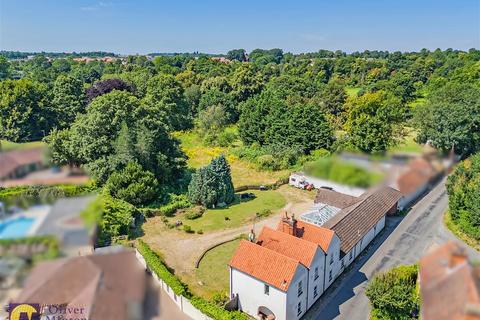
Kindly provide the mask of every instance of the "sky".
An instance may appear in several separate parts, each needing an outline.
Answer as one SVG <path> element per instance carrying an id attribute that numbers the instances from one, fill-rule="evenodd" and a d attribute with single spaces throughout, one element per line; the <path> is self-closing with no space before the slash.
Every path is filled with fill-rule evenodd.
<path id="1" fill-rule="evenodd" d="M 368 50 L 415 51 L 422 49 L 450 48 L 459 49 L 480 48 L 480 0 L 304 0 L 245 0 L 241 1 L 187 0 L 29 0 L 0 0 L 0 50 L 72 52 L 105 51 L 123 54 L 144 54 L 154 52 L 186 52 L 225 53 L 230 49 L 243 48 L 249 51 L 256 48 L 281 48 L 285 51 L 296 53 L 317 51 L 321 49 L 342 50 L 347 52 Z"/>

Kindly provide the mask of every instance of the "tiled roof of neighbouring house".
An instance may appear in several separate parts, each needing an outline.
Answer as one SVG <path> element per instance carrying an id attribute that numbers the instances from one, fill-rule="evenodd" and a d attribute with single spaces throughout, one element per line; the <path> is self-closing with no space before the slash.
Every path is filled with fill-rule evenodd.
<path id="1" fill-rule="evenodd" d="M 5 152 L 0 152 L 0 178 L 5 177 L 17 169 L 18 167 L 34 163 L 43 162 L 43 155 L 44 147 L 37 147 L 21 150 L 17 150 Z"/>
<path id="2" fill-rule="evenodd" d="M 399 191 L 389 187 L 382 187 L 365 193 L 360 196 L 360 201 L 350 206 L 345 208 L 323 225 L 326 228 L 333 230 L 341 240 L 341 252 L 348 253 L 362 237 L 366 235 L 370 229 L 374 227 L 377 222 L 398 202 L 402 195 Z"/>
<path id="3" fill-rule="evenodd" d="M 43 305 L 59 305 L 64 304 L 76 307 L 81 306 L 85 307 L 86 313 L 79 316 L 90 319 L 102 319 L 109 320 L 128 319 L 127 305 L 133 302 L 143 303 L 145 292 L 145 272 L 139 265 L 134 251 L 124 251 L 119 253 L 98 255 L 98 254 L 63 259 L 41 263 L 35 267 L 29 276 L 23 290 L 18 298 L 18 301 L 34 301 Z"/>
<path id="4" fill-rule="evenodd" d="M 298 261 L 306 267 L 310 269 L 312 263 L 318 248 L 317 244 L 313 243 L 283 232 L 274 230 L 265 226 L 257 239 L 257 244 Z"/>
<path id="5" fill-rule="evenodd" d="M 480 319 L 480 271 L 479 267 L 475 268 L 471 266 L 462 248 L 457 244 L 453 242 L 449 242 L 421 258 L 419 266 L 419 278 L 422 303 L 421 307 L 422 319 L 427 320 L 447 319 L 452 320 L 476 320 Z"/>
<path id="6" fill-rule="evenodd" d="M 317 192 L 316 197 L 314 201 L 316 203 L 321 203 L 329 205 L 338 208 L 342 209 L 351 205 L 361 200 L 357 197 L 341 193 L 331 190 L 320 188 Z"/>
<path id="7" fill-rule="evenodd" d="M 333 231 L 329 229 L 300 221 L 297 221 L 297 226 L 296 235 L 297 237 L 307 241 L 312 242 L 320 246 L 323 251 L 327 252 L 334 235 Z M 277 230 L 285 232 L 283 228 L 284 223 L 285 222 L 281 221 L 278 226 Z"/>
<path id="8" fill-rule="evenodd" d="M 304 268 L 299 262 L 282 254 L 248 241 L 242 240 L 229 264 L 231 267 L 260 280 L 280 290 L 286 292 L 288 289 L 298 268 Z"/>

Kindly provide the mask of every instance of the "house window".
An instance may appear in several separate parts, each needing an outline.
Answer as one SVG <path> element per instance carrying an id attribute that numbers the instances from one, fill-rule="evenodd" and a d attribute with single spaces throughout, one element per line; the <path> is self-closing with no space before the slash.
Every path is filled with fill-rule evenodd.
<path id="1" fill-rule="evenodd" d="M 269 295 L 269 285 L 265 284 L 264 287 L 264 293 L 265 295 Z"/>
<path id="2" fill-rule="evenodd" d="M 298 286 L 298 295 L 296 296 L 300 297 L 303 293 L 302 281 L 299 281 Z"/>
<path id="3" fill-rule="evenodd" d="M 296 179 L 295 178 L 291 178 L 292 183 L 293 182 L 296 182 Z"/>
<path id="4" fill-rule="evenodd" d="M 332 281 L 332 270 L 330 270 L 329 273 L 329 281 Z"/>
<path id="5" fill-rule="evenodd" d="M 333 253 L 331 253 L 330 258 L 330 265 L 333 264 L 334 257 Z"/>
<path id="6" fill-rule="evenodd" d="M 314 280 L 317 280 L 319 277 L 318 267 L 315 267 L 314 274 Z"/>
<path id="7" fill-rule="evenodd" d="M 302 313 L 301 306 L 301 302 L 298 302 L 297 307 L 297 315 L 300 315 Z"/>
<path id="8" fill-rule="evenodd" d="M 313 291 L 314 298 L 317 297 L 318 293 L 317 288 L 317 286 L 314 286 L 314 293 Z"/>
<path id="9" fill-rule="evenodd" d="M 353 257 L 353 251 L 350 251 L 349 258 L 351 261 Z"/>
<path id="10" fill-rule="evenodd" d="M 341 263 L 341 267 L 344 268 L 345 267 L 344 264 L 344 260 L 342 259 Z"/>

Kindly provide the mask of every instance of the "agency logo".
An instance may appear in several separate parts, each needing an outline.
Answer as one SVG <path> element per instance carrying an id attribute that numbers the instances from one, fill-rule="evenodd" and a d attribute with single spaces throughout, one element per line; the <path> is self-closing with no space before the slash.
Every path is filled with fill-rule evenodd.
<path id="1" fill-rule="evenodd" d="M 27 303 L 19 304 L 12 304 L 14 303 L 10 304 L 8 309 L 9 313 L 9 320 L 40 320 L 40 305 L 38 304 L 25 304 Z"/>

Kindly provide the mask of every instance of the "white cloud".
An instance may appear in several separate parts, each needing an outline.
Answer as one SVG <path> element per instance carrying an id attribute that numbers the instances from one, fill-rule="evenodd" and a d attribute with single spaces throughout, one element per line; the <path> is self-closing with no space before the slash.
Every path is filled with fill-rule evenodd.
<path id="1" fill-rule="evenodd" d="M 88 12 L 97 11 L 101 9 L 113 6 L 113 4 L 112 2 L 108 2 L 100 1 L 96 3 L 91 5 L 81 7 L 80 9 L 83 11 L 90 11 Z"/>

